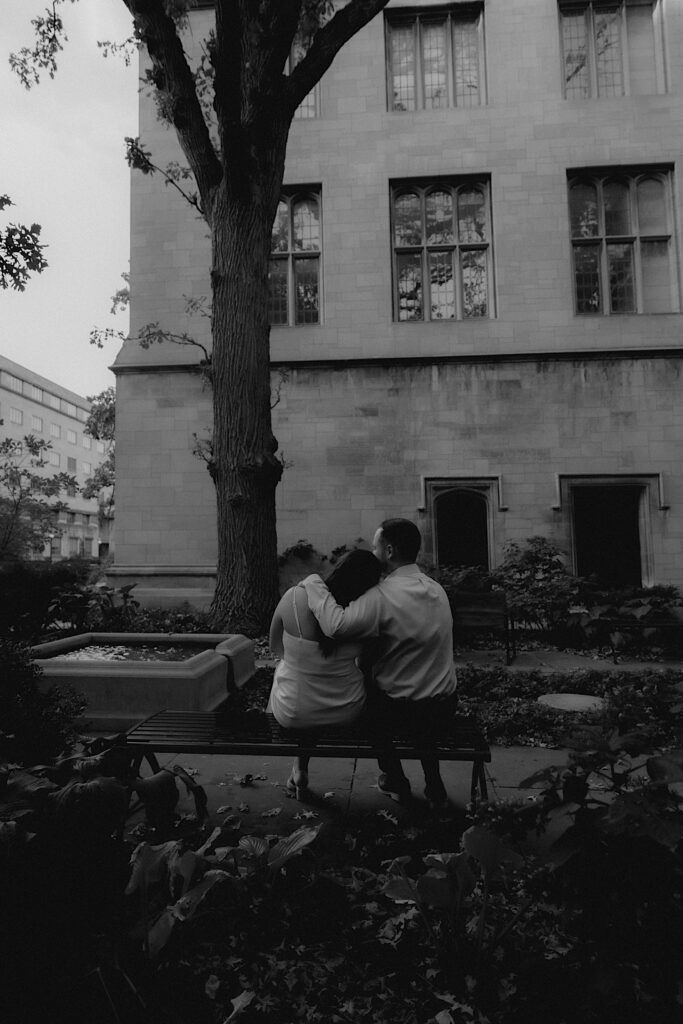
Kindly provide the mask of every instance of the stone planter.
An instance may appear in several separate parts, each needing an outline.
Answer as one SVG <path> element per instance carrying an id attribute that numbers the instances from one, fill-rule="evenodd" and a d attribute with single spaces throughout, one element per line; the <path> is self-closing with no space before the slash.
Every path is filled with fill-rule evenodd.
<path id="1" fill-rule="evenodd" d="M 241 687 L 254 673 L 254 642 L 243 636 L 235 634 L 175 634 L 86 633 L 34 646 L 32 652 L 35 662 L 43 672 L 39 684 L 44 690 L 53 685 L 69 685 L 85 696 L 87 707 L 78 725 L 86 729 L 114 731 L 126 729 L 154 712 L 165 709 L 198 711 L 215 709 L 225 700 L 230 690 Z M 64 655 L 91 645 L 142 645 L 173 644 L 197 650 L 183 661 L 99 660 L 71 660 Z"/>

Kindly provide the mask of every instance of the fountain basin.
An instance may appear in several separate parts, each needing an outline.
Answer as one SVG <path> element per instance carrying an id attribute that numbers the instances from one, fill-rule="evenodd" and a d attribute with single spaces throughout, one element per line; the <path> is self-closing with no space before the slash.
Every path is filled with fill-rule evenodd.
<path id="1" fill-rule="evenodd" d="M 239 634 L 149 634 L 127 633 L 84 633 L 38 645 L 31 649 L 35 664 L 43 671 L 38 684 L 43 690 L 55 685 L 69 685 L 85 696 L 87 707 L 77 726 L 87 729 L 117 731 L 129 728 L 137 722 L 160 710 L 212 711 L 224 701 L 231 690 L 241 687 L 254 673 L 254 642 Z M 195 650 L 181 661 L 158 660 L 134 660 L 135 647 L 171 644 Z M 99 660 L 80 657 L 76 661 L 67 655 L 94 645 L 124 645 L 131 648 L 131 660 Z"/>

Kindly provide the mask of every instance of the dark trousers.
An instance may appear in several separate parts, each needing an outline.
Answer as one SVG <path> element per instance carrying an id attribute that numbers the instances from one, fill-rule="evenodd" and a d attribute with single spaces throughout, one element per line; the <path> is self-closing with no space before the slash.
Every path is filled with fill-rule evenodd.
<path id="1" fill-rule="evenodd" d="M 414 700 L 399 698 L 392 698 L 381 692 L 375 690 L 369 694 L 366 709 L 369 736 L 377 752 L 379 768 L 397 782 L 407 781 L 399 758 L 396 753 L 393 740 L 394 736 L 404 737 L 414 746 L 426 751 L 435 748 L 443 728 L 455 712 L 457 701 L 457 694 Z M 427 788 L 443 787 L 437 755 L 431 756 L 427 753 L 421 760 Z"/>

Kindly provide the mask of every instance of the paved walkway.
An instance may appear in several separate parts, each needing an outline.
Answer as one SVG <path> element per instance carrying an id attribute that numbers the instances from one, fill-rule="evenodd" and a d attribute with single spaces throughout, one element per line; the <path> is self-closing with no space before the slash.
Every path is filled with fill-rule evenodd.
<path id="1" fill-rule="evenodd" d="M 362 759 L 312 759 L 310 771 L 311 799 L 301 803 L 287 794 L 285 786 L 291 766 L 291 759 L 271 756 L 167 755 L 162 763 L 183 765 L 205 789 L 213 825 L 228 824 L 234 831 L 229 842 L 237 842 L 240 834 L 285 834 L 302 825 L 326 822 L 338 826 L 360 821 L 368 815 L 391 816 L 402 826 L 426 820 L 429 814 L 422 792 L 423 784 L 419 762 L 403 762 L 415 796 L 410 807 L 399 806 L 376 789 L 377 769 L 375 761 Z M 538 770 L 551 765 L 564 765 L 567 760 L 566 750 L 515 746 L 492 748 L 492 763 L 486 767 L 490 799 L 533 798 L 534 788 L 520 788 L 520 783 Z M 567 671 L 581 669 L 641 671 L 645 669 L 683 668 L 680 663 L 622 661 L 616 667 L 612 661 L 559 651 L 534 650 L 519 652 L 511 670 Z M 471 764 L 445 761 L 442 765 L 442 773 L 451 802 L 454 828 L 459 834 L 469 796 Z M 459 651 L 455 664 L 504 665 L 504 651 Z M 181 793 L 180 813 L 190 813 L 194 807 L 180 784 Z"/>

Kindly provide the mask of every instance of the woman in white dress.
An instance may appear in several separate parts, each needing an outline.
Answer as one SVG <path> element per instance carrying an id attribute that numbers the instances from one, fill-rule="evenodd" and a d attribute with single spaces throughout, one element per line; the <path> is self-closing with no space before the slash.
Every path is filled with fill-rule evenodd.
<path id="1" fill-rule="evenodd" d="M 286 591 L 275 610 L 270 629 L 270 647 L 273 653 L 282 659 L 276 667 L 268 708 L 282 727 L 300 730 L 308 730 L 323 726 L 348 724 L 359 716 L 365 704 L 365 690 L 362 672 L 358 662 L 364 646 L 360 641 L 337 642 L 325 637 L 309 608 L 304 588 L 298 585 Z M 336 602 L 344 607 L 380 581 L 381 565 L 371 552 L 357 549 L 348 553 L 327 577 L 325 581 Z M 295 760 L 287 785 L 288 790 L 298 796 L 308 788 L 308 756 L 300 756 Z"/>

